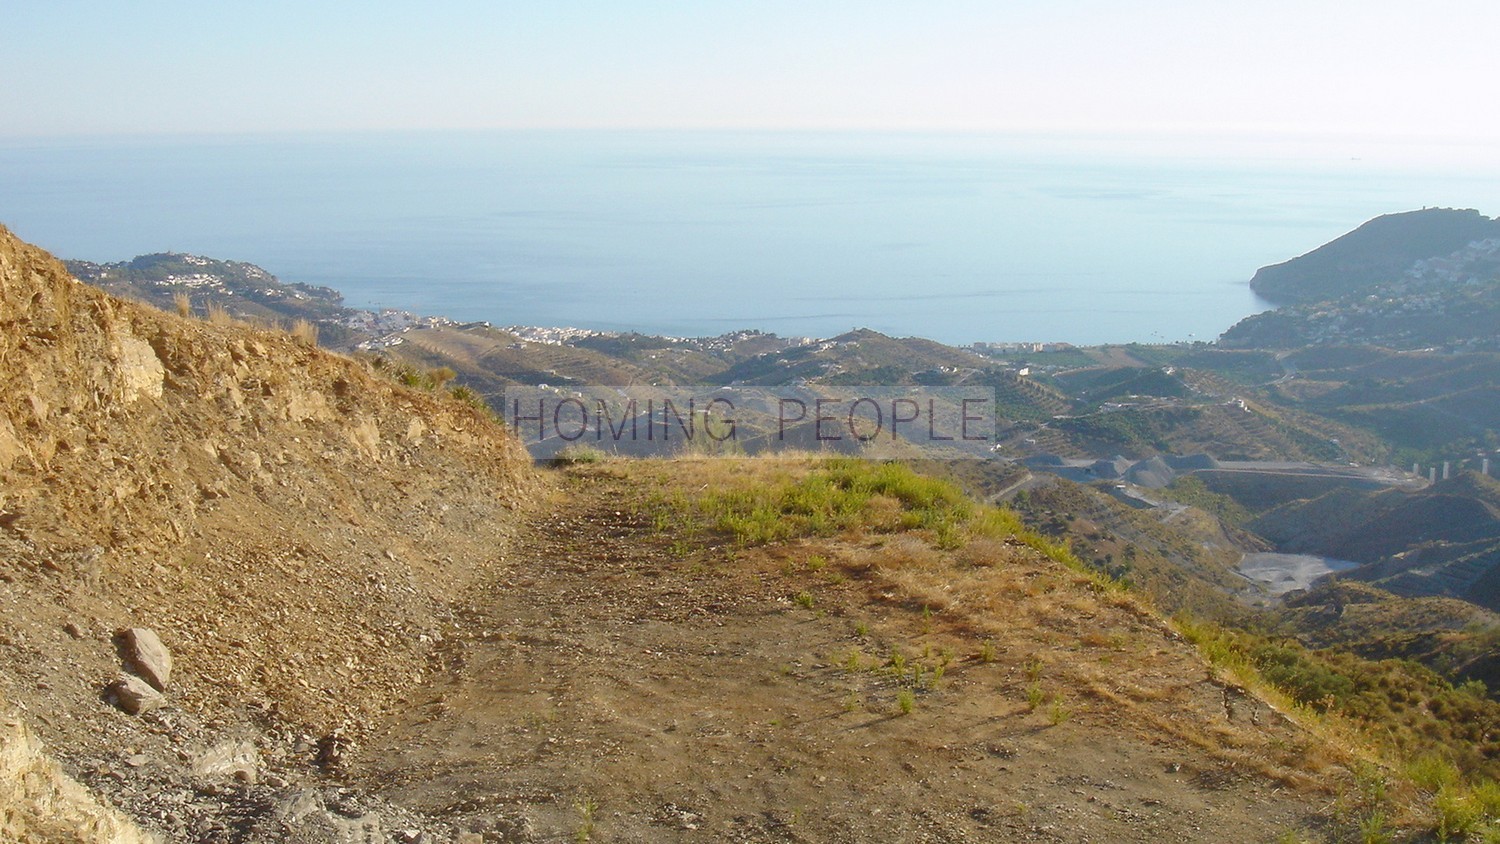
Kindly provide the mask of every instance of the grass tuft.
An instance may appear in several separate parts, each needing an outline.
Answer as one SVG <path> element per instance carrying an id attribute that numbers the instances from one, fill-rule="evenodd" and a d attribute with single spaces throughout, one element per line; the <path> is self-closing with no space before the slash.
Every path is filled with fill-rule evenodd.
<path id="1" fill-rule="evenodd" d="M 1045 700 L 1046 696 L 1040 685 L 1034 682 L 1029 684 L 1026 690 L 1026 698 L 1029 711 L 1034 711 L 1040 707 Z"/>
<path id="2" fill-rule="evenodd" d="M 896 701 L 899 712 L 903 715 L 908 715 L 913 712 L 915 705 L 915 694 L 911 689 L 903 688 L 897 691 Z"/>
<path id="3" fill-rule="evenodd" d="M 296 340 L 310 346 L 316 346 L 318 341 L 318 328 L 316 324 L 304 318 L 300 318 L 294 321 L 288 333 Z"/>

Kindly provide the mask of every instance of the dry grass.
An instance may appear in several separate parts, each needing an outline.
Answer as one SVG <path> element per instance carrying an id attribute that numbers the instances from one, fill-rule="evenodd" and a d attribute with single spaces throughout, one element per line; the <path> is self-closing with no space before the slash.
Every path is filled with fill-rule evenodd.
<path id="1" fill-rule="evenodd" d="M 789 514 L 780 507 L 839 502 L 833 518 L 787 536 L 755 536 L 768 550 L 795 536 L 805 537 L 798 553 L 820 555 L 851 582 L 850 600 L 862 587 L 868 600 L 905 617 L 917 640 L 967 654 L 985 651 L 1001 669 L 1029 654 L 1048 665 L 1043 689 L 1054 699 L 1105 703 L 1068 709 L 1056 723 L 1076 719 L 1097 725 L 1099 717 L 1168 734 L 1241 769 L 1260 771 L 1302 789 L 1334 792 L 1339 770 L 1380 756 L 1351 720 L 1302 707 L 1199 631 L 1170 626 L 1147 600 L 1084 566 L 1063 543 L 1031 533 L 1007 510 L 947 503 L 940 490 L 899 478 L 879 463 L 862 467 L 802 457 L 783 457 L 771 460 L 678 460 L 653 467 L 677 489 L 675 506 L 689 513 L 707 500 L 724 510 L 760 508 L 765 519 L 751 527 L 783 526 Z M 1235 687 L 1249 690 L 1244 712 L 1229 712 Z M 850 490 L 870 490 L 851 504 L 838 498 Z M 818 607 L 834 613 L 836 604 L 820 591 Z M 1012 694 L 1021 696 L 1027 683 L 1014 673 Z M 874 470 L 885 472 L 874 482 L 865 480 Z M 787 576 L 810 576 L 788 568 Z"/>
<path id="2" fill-rule="evenodd" d="M 955 552 L 953 556 L 955 562 L 964 567 L 1002 567 L 1015 561 L 1021 553 L 1015 545 L 1007 543 L 1002 540 L 984 536 L 971 538 L 969 542 Z"/>
<path id="3" fill-rule="evenodd" d="M 316 346 L 318 341 L 318 328 L 316 324 L 306 319 L 299 318 L 292 325 L 289 331 L 292 337 L 309 346 Z"/>
<path id="4" fill-rule="evenodd" d="M 192 311 L 190 298 L 186 292 L 178 292 L 173 295 L 172 300 L 177 314 L 181 317 L 187 318 L 191 315 Z"/>
<path id="5" fill-rule="evenodd" d="M 210 324 L 223 326 L 233 324 L 234 320 L 225 306 L 216 302 L 208 302 L 206 306 L 206 319 Z"/>
<path id="6" fill-rule="evenodd" d="M 1213 629 L 1166 621 L 1146 600 L 1082 565 L 1065 545 L 1027 531 L 1011 513 L 971 503 L 965 510 L 922 483 L 907 483 L 890 471 L 868 481 L 874 463 L 859 468 L 813 456 L 750 460 L 679 459 L 621 465 L 620 472 L 655 474 L 663 511 L 686 516 L 708 535 L 727 543 L 726 552 L 764 577 L 783 577 L 789 595 L 816 595 L 816 612 L 858 619 L 859 636 L 879 652 L 904 653 L 901 663 L 867 666 L 858 651 L 845 670 L 917 691 L 924 712 L 943 707 L 947 692 L 938 679 L 962 686 L 981 671 L 1001 700 L 987 703 L 1001 717 L 1022 717 L 1038 729 L 1086 729 L 1153 742 L 1163 739 L 1195 749 L 1211 760 L 1205 778 L 1263 775 L 1302 796 L 1341 801 L 1359 791 L 1357 768 L 1395 771 L 1385 802 L 1347 815 L 1340 829 L 1353 828 L 1378 814 L 1408 828 L 1438 829 L 1437 815 L 1448 812 L 1451 829 L 1484 802 L 1480 786 L 1450 794 L 1445 808 L 1400 782 L 1400 771 L 1355 720 L 1298 703 L 1262 676 L 1244 653 Z M 715 502 L 720 514 L 765 509 L 760 529 L 832 502 L 827 523 L 805 522 L 790 534 L 735 543 L 735 531 L 711 520 L 705 501 Z M 963 656 L 939 670 L 931 655 L 933 649 Z M 829 655 L 833 664 L 846 663 L 848 650 Z"/>

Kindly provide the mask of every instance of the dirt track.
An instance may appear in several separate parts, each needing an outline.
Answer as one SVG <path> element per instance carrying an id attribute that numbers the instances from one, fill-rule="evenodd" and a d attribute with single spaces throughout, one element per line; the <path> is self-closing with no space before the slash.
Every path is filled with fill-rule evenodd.
<path id="1" fill-rule="evenodd" d="M 1319 801 L 1130 716 L 1075 695 L 1076 674 L 1057 668 L 1056 686 L 1074 693 L 1061 716 L 1026 703 L 1027 661 L 1090 630 L 1115 629 L 1110 613 L 1069 630 L 1015 629 L 990 663 L 963 651 L 968 622 L 954 613 L 916 614 L 878 578 L 841 577 L 838 561 L 860 552 L 855 540 L 740 551 L 711 543 L 687 548 L 654 527 L 640 477 L 618 468 L 581 467 L 559 475 L 555 502 L 529 525 L 499 580 L 469 597 L 464 629 L 448 652 L 449 672 L 367 746 L 353 767 L 356 777 L 396 803 L 448 818 L 493 840 L 731 841 L 1265 841 L 1288 829 L 1312 828 Z M 1148 666 L 1129 682 L 1155 677 L 1156 718 L 1227 722 L 1207 728 L 1231 737 L 1234 721 L 1255 718 L 1255 731 L 1295 743 L 1295 731 L 1255 703 L 1235 699 L 1189 663 L 1176 675 Z M 902 715 L 889 671 L 872 669 L 894 648 L 915 655 L 951 647 L 956 656 L 936 688 L 918 690 L 911 713 Z M 1192 658 L 1184 645 L 1156 641 L 1122 645 L 1170 665 Z M 802 566 L 815 553 L 836 562 L 817 574 Z M 817 593 L 811 608 L 792 599 L 803 590 Z M 848 668 L 848 653 L 864 655 L 859 670 Z"/>

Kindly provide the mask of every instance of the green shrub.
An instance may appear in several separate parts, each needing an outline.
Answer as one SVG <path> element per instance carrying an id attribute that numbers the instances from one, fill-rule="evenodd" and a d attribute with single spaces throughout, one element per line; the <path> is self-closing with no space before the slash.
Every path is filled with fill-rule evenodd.
<path id="1" fill-rule="evenodd" d="M 1380 811 L 1375 811 L 1362 820 L 1359 826 L 1361 844 L 1388 844 L 1393 840 L 1387 828 L 1388 822 L 1384 813 Z"/>
<path id="2" fill-rule="evenodd" d="M 1265 642 L 1254 648 L 1249 657 L 1265 678 L 1302 703 L 1328 709 L 1330 704 L 1349 700 L 1355 693 L 1355 684 L 1351 678 L 1335 671 L 1326 665 L 1306 657 L 1303 650 L 1272 642 Z"/>
<path id="3" fill-rule="evenodd" d="M 449 395 L 456 400 L 481 410 L 491 410 L 490 406 L 478 392 L 465 385 L 455 385 L 449 389 Z"/>
<path id="4" fill-rule="evenodd" d="M 1439 792 L 1434 801 L 1434 809 L 1437 819 L 1435 831 L 1439 841 L 1462 840 L 1477 829 L 1482 819 L 1480 805 L 1466 789 L 1445 787 Z"/>
<path id="5" fill-rule="evenodd" d="M 1473 787 L 1473 795 L 1482 813 L 1487 819 L 1500 820 L 1500 783 L 1486 778 Z"/>
<path id="6" fill-rule="evenodd" d="M 1407 767 L 1407 776 L 1417 786 L 1432 792 L 1438 792 L 1452 788 L 1458 785 L 1460 777 L 1457 767 L 1448 759 L 1430 752 L 1412 760 Z"/>
<path id="7" fill-rule="evenodd" d="M 930 529 L 939 547 L 959 547 L 965 538 L 963 527 L 974 514 L 975 506 L 961 491 L 947 482 L 920 475 L 899 463 L 876 463 L 850 458 L 837 458 L 825 461 L 815 471 L 799 480 L 747 489 L 735 489 L 711 493 L 700 499 L 699 507 L 715 528 L 730 533 L 742 544 L 762 544 L 804 535 L 827 535 L 862 526 L 894 530 Z M 894 499 L 902 505 L 895 524 L 878 525 L 870 505 L 878 495 Z"/>

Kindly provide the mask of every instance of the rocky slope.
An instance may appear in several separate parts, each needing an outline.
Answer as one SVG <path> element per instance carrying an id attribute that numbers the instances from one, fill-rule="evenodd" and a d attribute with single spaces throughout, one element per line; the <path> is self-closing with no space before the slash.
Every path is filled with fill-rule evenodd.
<path id="1" fill-rule="evenodd" d="M 186 319 L 115 299 L 72 279 L 57 261 L 0 230 L 0 672 L 0 690 L 25 710 L 29 724 L 71 772 L 173 840 L 223 840 L 230 816 L 278 841 L 277 818 L 323 810 L 322 792 L 299 792 L 358 738 L 376 713 L 386 712 L 423 681 L 452 600 L 500 559 L 533 481 L 520 447 L 482 412 L 444 397 L 401 389 L 353 362 L 278 333 Z M 111 706 L 107 688 L 121 677 L 124 644 L 116 630 L 152 628 L 174 657 L 175 669 L 161 699 L 151 697 L 138 717 Z"/>

